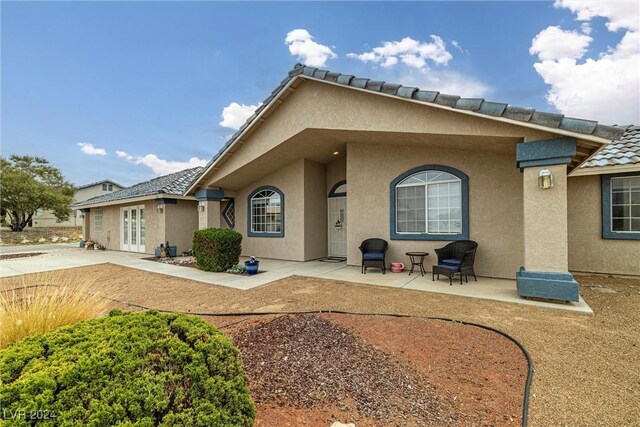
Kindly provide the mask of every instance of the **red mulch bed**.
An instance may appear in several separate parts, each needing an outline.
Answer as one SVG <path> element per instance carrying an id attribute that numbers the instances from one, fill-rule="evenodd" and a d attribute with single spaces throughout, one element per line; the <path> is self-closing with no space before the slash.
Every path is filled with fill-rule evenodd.
<path id="1" fill-rule="evenodd" d="M 485 426 L 515 426 L 521 424 L 522 401 L 527 370 L 526 359 L 517 346 L 503 336 L 487 330 L 457 323 L 425 319 L 325 314 L 285 316 L 206 318 L 232 338 L 240 350 L 258 412 L 256 426 L 329 426 L 335 421 L 352 422 L 359 426 Z"/>

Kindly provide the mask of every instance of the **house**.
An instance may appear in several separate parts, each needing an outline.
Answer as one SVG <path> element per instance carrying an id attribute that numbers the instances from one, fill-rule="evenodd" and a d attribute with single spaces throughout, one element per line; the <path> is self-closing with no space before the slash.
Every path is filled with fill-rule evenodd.
<path id="1" fill-rule="evenodd" d="M 38 210 L 32 218 L 31 227 L 79 227 L 83 225 L 83 218 L 81 214 L 78 210 L 74 210 L 68 220 L 64 221 L 58 220 L 52 211 L 46 210 Z M 125 187 L 111 180 L 100 181 L 81 186 L 75 188 L 73 203 L 84 201 L 97 196 L 114 192 Z"/>
<path id="2" fill-rule="evenodd" d="M 472 239 L 479 243 L 475 270 L 481 276 L 517 279 L 520 294 L 552 295 L 568 300 L 577 298 L 577 285 L 569 271 L 640 275 L 640 127 L 620 127 L 478 99 L 465 98 L 326 71 L 298 64 L 203 170 L 185 171 L 190 182 L 174 193 L 152 192 L 145 196 L 147 242 L 154 226 L 154 242 L 180 240 L 178 251 L 188 248 L 191 228 L 231 227 L 243 234 L 243 255 L 301 261 L 343 256 L 350 265 L 360 265 L 359 242 L 377 236 L 389 242 L 388 260 L 406 261 L 405 252 L 419 250 L 431 253 L 426 264 L 434 264 L 434 249 L 454 240 Z M 91 235 L 100 242 L 106 228 L 111 231 L 111 249 L 132 249 L 123 243 L 133 221 L 133 204 L 144 199 L 94 199 L 84 202 L 85 215 L 99 219 L 103 231 L 91 230 Z M 163 218 L 152 208 L 155 203 L 165 204 Z M 144 251 L 151 252 L 153 248 L 143 245 Z"/>

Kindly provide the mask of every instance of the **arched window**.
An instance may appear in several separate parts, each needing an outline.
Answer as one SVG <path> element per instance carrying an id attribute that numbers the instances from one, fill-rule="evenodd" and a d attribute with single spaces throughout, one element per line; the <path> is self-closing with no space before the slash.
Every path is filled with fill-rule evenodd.
<path id="1" fill-rule="evenodd" d="M 328 195 L 329 198 L 336 197 L 342 197 L 346 196 L 347 187 L 346 184 L 346 180 L 342 180 L 338 182 L 331 188 L 331 189 Z"/>
<path id="2" fill-rule="evenodd" d="M 404 173 L 391 182 L 391 239 L 419 240 L 460 240 L 469 238 L 468 213 L 468 177 L 463 173 L 455 169 L 437 165 L 426 165 Z"/>
<path id="3" fill-rule="evenodd" d="M 248 199 L 248 236 L 257 237 L 284 237 L 284 197 L 281 191 L 274 187 L 266 186 L 257 189 L 251 193 Z"/>

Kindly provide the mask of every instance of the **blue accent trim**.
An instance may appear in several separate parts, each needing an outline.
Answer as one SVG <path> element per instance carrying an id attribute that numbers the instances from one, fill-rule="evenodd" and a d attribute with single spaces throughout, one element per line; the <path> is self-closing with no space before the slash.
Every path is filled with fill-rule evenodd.
<path id="1" fill-rule="evenodd" d="M 156 204 L 177 204 L 177 199 L 169 198 L 156 198 L 154 200 Z"/>
<path id="2" fill-rule="evenodd" d="M 221 189 L 202 188 L 195 192 L 196 199 L 199 201 L 222 201 L 224 197 L 224 191 Z"/>
<path id="3" fill-rule="evenodd" d="M 517 167 L 522 169 L 527 167 L 544 166 L 562 164 L 570 164 L 572 158 L 576 153 L 576 142 L 575 138 L 556 138 L 554 139 L 542 140 L 530 142 L 518 143 L 516 147 L 516 155 Z"/>
<path id="4" fill-rule="evenodd" d="M 640 240 L 640 233 L 632 232 L 616 232 L 612 231 L 611 204 L 611 179 L 615 178 L 631 176 L 640 176 L 640 172 L 629 172 L 631 173 L 610 174 L 601 176 L 601 184 L 602 226 L 602 238 L 605 239 L 628 240 Z"/>
<path id="5" fill-rule="evenodd" d="M 579 285 L 570 273 L 542 272 L 538 272 L 526 271 L 524 267 L 521 267 L 519 272 L 516 273 L 516 282 L 518 294 L 523 297 L 541 298 L 564 301 L 579 301 Z"/>
<path id="6" fill-rule="evenodd" d="M 228 202 L 223 211 L 223 217 L 229 228 L 234 229 L 235 227 L 235 220 L 231 218 L 228 217 L 228 212 L 231 207 L 235 208 L 235 199 L 231 198 Z"/>
<path id="7" fill-rule="evenodd" d="M 261 186 L 250 193 L 247 199 L 247 237 L 254 237 L 280 238 L 284 237 L 285 227 L 285 200 L 283 192 L 277 188 L 272 186 Z M 251 231 L 251 200 L 254 195 L 259 192 L 265 190 L 271 190 L 276 192 L 280 195 L 281 203 L 280 228 L 281 232 L 273 233 L 255 232 Z"/>
<path id="8" fill-rule="evenodd" d="M 390 185 L 390 236 L 391 240 L 427 240 L 442 241 L 469 240 L 469 191 L 468 176 L 459 170 L 450 167 L 439 165 L 423 165 L 407 171 L 395 178 Z M 429 170 L 435 170 L 449 173 L 455 176 L 461 180 L 461 194 L 462 202 L 461 206 L 462 220 L 462 233 L 458 234 L 436 234 L 418 233 L 414 234 L 404 233 L 397 233 L 396 228 L 396 185 L 406 178 L 417 173 L 426 171 Z"/>
<path id="9" fill-rule="evenodd" d="M 328 195 L 329 198 L 336 197 L 342 197 L 347 195 L 347 193 L 345 192 L 336 193 L 336 189 L 342 185 L 347 183 L 347 181 L 345 180 L 341 180 L 334 185 L 329 192 Z"/>

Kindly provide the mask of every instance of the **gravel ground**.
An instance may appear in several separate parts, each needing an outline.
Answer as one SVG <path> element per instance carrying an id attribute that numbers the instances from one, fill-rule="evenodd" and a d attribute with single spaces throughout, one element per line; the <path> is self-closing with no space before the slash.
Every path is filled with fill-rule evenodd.
<path id="1" fill-rule="evenodd" d="M 32 257 L 40 255 L 44 255 L 44 252 L 27 252 L 29 253 L 5 254 L 0 254 L 0 260 L 13 259 L 19 258 Z"/>
<path id="2" fill-rule="evenodd" d="M 327 404 L 340 406 L 342 410 L 350 413 L 356 412 L 362 417 L 371 418 L 379 423 L 392 426 L 428 426 L 457 425 L 450 410 L 441 402 L 435 389 L 427 380 L 414 370 L 397 364 L 385 353 L 368 344 L 359 341 L 353 333 L 331 321 L 314 315 L 281 316 L 253 328 L 243 331 L 234 338 L 234 342 L 240 349 L 244 366 L 249 378 L 253 398 L 256 404 L 268 403 L 299 408 L 313 408 Z M 359 420 L 353 420 L 359 425 Z"/>
<path id="3" fill-rule="evenodd" d="M 96 285 L 104 294 L 161 309 L 208 312 L 330 309 L 450 317 L 480 323 L 498 328 L 509 333 L 525 345 L 533 357 L 535 369 L 529 415 L 530 426 L 610 426 L 615 427 L 639 425 L 640 415 L 640 337 L 640 279 L 582 275 L 576 277 L 581 284 L 581 295 L 595 311 L 595 316 L 591 316 L 528 306 L 424 292 L 370 286 L 313 278 L 293 277 L 248 291 L 240 291 L 106 264 L 84 268 L 96 273 L 102 273 Z M 1 288 L 21 283 L 21 279 L 2 279 Z M 611 288 L 615 293 L 602 292 L 603 288 Z"/>

